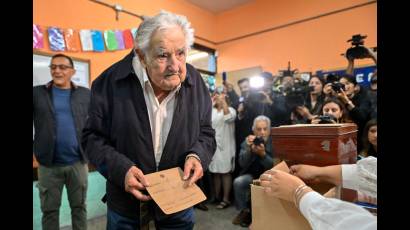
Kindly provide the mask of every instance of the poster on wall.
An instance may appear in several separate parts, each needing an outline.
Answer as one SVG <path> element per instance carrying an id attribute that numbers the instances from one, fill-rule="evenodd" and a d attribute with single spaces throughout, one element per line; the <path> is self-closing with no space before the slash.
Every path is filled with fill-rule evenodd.
<path id="1" fill-rule="evenodd" d="M 354 69 L 354 75 L 356 78 L 357 83 L 367 88 L 371 86 L 370 85 L 371 78 L 376 67 L 375 65 L 371 65 L 371 66 L 358 67 Z M 329 74 L 333 74 L 339 76 L 345 74 L 346 69 L 340 69 L 338 70 L 334 70 L 330 71 L 320 70 L 315 73 L 320 76 L 325 76 Z"/>

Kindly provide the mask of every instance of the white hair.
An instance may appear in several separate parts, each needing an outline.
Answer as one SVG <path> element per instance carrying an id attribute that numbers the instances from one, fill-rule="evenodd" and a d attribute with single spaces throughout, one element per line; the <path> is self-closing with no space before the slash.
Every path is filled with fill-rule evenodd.
<path id="1" fill-rule="evenodd" d="M 252 130 L 255 130 L 256 126 L 256 123 L 259 121 L 265 121 L 267 124 L 268 128 L 270 128 L 271 123 L 270 119 L 266 116 L 262 115 L 260 115 L 256 117 L 253 122 Z"/>
<path id="2" fill-rule="evenodd" d="M 149 46 L 152 35 L 158 30 L 164 30 L 175 26 L 179 26 L 182 30 L 185 36 L 186 47 L 188 51 L 194 42 L 194 30 L 195 29 L 191 28 L 191 24 L 185 16 L 175 14 L 162 10 L 161 9 L 160 13 L 152 17 L 144 17 L 144 21 L 140 25 L 138 29 L 136 34 L 135 41 L 136 48 L 142 51 L 142 52 L 146 58 L 149 50 Z"/>

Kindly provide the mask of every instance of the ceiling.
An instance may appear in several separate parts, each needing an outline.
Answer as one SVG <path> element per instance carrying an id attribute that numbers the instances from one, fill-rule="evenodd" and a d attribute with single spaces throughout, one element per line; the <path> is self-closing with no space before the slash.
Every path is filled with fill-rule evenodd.
<path id="1" fill-rule="evenodd" d="M 201 8 L 209 11 L 213 13 L 219 13 L 223 11 L 229 10 L 249 2 L 255 1 L 253 0 L 185 0 Z"/>

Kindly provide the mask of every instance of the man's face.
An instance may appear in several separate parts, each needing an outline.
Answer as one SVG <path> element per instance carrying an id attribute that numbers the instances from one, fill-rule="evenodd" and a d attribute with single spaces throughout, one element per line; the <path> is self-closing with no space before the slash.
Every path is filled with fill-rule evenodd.
<path id="1" fill-rule="evenodd" d="M 294 81 L 293 77 L 289 76 L 284 76 L 286 77 L 283 77 L 282 81 L 282 85 L 284 88 L 288 88 L 293 86 L 294 85 Z"/>
<path id="2" fill-rule="evenodd" d="M 147 71 L 151 82 L 162 90 L 169 91 L 174 89 L 186 79 L 186 58 L 187 50 L 185 37 L 181 28 L 177 26 L 163 30 L 157 30 L 152 37 L 150 43 L 150 48 L 147 55 L 143 61 L 147 67 Z"/>
<path id="3" fill-rule="evenodd" d="M 255 129 L 253 131 L 255 136 L 262 137 L 266 142 L 270 134 L 270 127 L 268 127 L 268 125 L 266 121 L 260 120 L 258 121 L 257 121 L 255 125 Z"/>
<path id="4" fill-rule="evenodd" d="M 247 97 L 248 93 L 250 88 L 249 81 L 244 81 L 239 84 L 239 88 L 241 93 L 241 96 L 246 97 Z"/>
<path id="5" fill-rule="evenodd" d="M 68 59 L 64 57 L 57 57 L 53 59 L 52 60 L 50 66 L 50 71 L 54 85 L 59 88 L 70 88 L 71 86 L 71 79 L 74 74 L 75 74 L 75 70 L 71 65 Z"/>

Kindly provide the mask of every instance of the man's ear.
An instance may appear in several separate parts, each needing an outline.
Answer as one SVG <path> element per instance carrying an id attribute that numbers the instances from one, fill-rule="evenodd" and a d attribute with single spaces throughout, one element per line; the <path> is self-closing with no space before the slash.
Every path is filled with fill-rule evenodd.
<path id="1" fill-rule="evenodd" d="M 140 49 L 135 49 L 135 51 L 137 54 L 139 58 L 141 63 L 146 66 L 147 65 L 145 57 L 143 53 Z"/>

